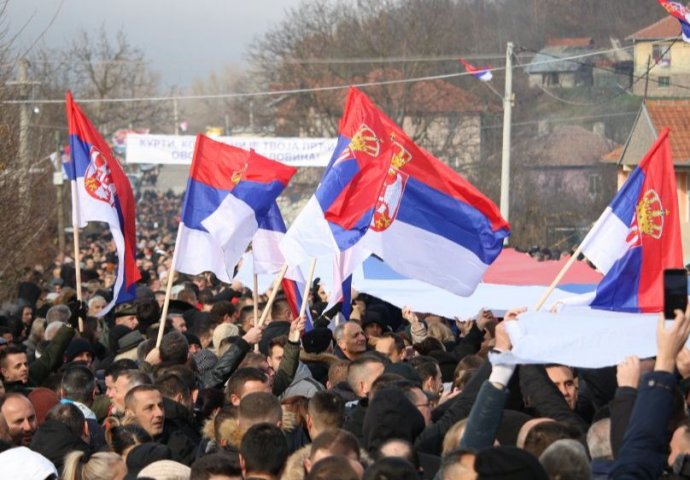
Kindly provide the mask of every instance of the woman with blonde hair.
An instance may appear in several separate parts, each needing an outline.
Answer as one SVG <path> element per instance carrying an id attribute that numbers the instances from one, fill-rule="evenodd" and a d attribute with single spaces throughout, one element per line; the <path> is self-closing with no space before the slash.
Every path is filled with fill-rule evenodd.
<path id="1" fill-rule="evenodd" d="M 121 457 L 117 454 L 112 452 L 98 452 L 90 456 L 80 451 L 75 451 L 68 454 L 65 458 L 62 480 L 101 480 L 106 478 L 113 480 L 123 480 L 127 472 L 125 464 Z"/>

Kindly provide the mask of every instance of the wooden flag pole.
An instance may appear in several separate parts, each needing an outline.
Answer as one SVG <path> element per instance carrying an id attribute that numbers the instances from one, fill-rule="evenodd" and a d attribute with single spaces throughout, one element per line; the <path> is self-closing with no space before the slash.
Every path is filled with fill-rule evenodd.
<path id="1" fill-rule="evenodd" d="M 77 197 L 78 193 L 75 181 L 71 181 L 71 187 L 73 210 L 77 221 L 75 222 L 73 217 L 73 232 L 74 254 L 77 299 L 80 303 L 79 308 L 81 308 L 82 297 L 81 274 L 80 256 L 79 245 L 79 234 L 78 219 L 80 218 L 79 213 L 79 203 Z M 84 331 L 84 321 L 80 315 L 78 318 L 78 331 L 83 334 Z"/>
<path id="2" fill-rule="evenodd" d="M 257 326 L 261 327 L 265 322 L 267 318 L 271 308 L 273 302 L 277 294 L 278 288 L 284 277 L 287 271 L 288 265 L 284 264 L 276 278 L 274 285 L 266 305 L 263 311 L 260 319 Z"/>
<path id="3" fill-rule="evenodd" d="M 306 284 L 307 288 L 311 284 L 315 272 L 316 262 L 316 258 L 313 258 L 311 262 L 308 278 Z M 305 315 L 308 302 L 308 290 L 303 296 L 300 310 L 299 315 L 301 317 Z"/>
<path id="4" fill-rule="evenodd" d="M 555 288 L 565 275 L 572 266 L 579 256 L 581 252 L 581 244 L 573 253 L 571 257 L 561 270 L 554 280 L 542 296 L 537 303 L 534 308 L 535 311 L 539 311 Z"/>
<path id="5" fill-rule="evenodd" d="M 156 349 L 160 346 L 164 332 L 170 300 L 172 288 L 178 251 L 177 248 L 181 234 L 181 222 L 180 222 L 172 257 L 170 269 L 168 275 L 165 297 L 162 309 L 157 338 L 156 343 Z"/>
<path id="6" fill-rule="evenodd" d="M 253 325 L 257 327 L 259 318 L 258 311 L 259 296 L 258 293 L 258 276 L 255 272 L 253 275 Z"/>

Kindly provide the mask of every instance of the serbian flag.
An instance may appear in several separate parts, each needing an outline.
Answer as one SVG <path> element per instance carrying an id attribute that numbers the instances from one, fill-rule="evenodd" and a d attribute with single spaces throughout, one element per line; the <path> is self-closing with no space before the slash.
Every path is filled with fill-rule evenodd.
<path id="1" fill-rule="evenodd" d="M 286 226 L 277 203 L 273 202 L 266 214 L 258 218 L 258 229 L 252 240 L 252 249 L 255 274 L 277 274 L 285 263 L 285 258 L 278 247 L 286 232 Z M 282 288 L 288 302 L 294 318 L 298 317 L 304 296 L 307 292 L 305 281 L 300 269 L 291 269 L 282 281 Z M 310 310 L 306 309 L 306 332 L 314 328 Z"/>
<path id="2" fill-rule="evenodd" d="M 182 216 L 176 249 L 175 269 L 183 273 L 196 274 L 210 270 L 223 282 L 230 283 L 233 276 L 234 269 L 259 227 L 258 219 L 265 216 L 297 169 L 266 158 L 252 151 L 248 151 L 215 141 L 203 135 L 198 134 L 182 211 Z"/>
<path id="3" fill-rule="evenodd" d="M 305 267 L 312 258 L 333 263 L 334 276 L 331 282 L 330 306 L 348 297 L 347 280 L 356 267 L 369 256 L 369 252 L 356 245 L 368 230 L 374 214 L 374 207 L 390 164 L 390 159 L 387 155 L 389 138 L 384 135 L 384 126 L 376 111 L 366 108 L 367 98 L 356 89 L 351 89 L 348 94 L 344 113 L 339 126 L 339 135 L 337 145 L 315 193 L 293 223 L 280 244 L 280 248 L 289 265 Z"/>
<path id="4" fill-rule="evenodd" d="M 118 255 L 117 273 L 113 289 L 113 299 L 98 315 L 103 316 L 115 305 L 135 299 L 135 284 L 141 277 L 135 261 L 136 242 L 135 219 L 135 201 L 128 178 L 106 143 L 74 101 L 71 92 L 66 93 L 66 110 L 68 126 L 70 153 L 69 161 L 64 164 L 65 171 L 71 182 L 73 213 L 73 224 L 78 228 L 84 228 L 89 221 L 108 223 Z"/>
<path id="5" fill-rule="evenodd" d="M 351 87 L 341 123 L 338 148 L 312 201 L 293 224 L 281 246 L 287 260 L 299 263 L 305 254 L 324 251 L 335 252 L 340 269 L 334 269 L 341 284 L 367 256 L 374 253 L 401 275 L 427 282 L 463 296 L 471 295 L 484 273 L 501 251 L 504 239 L 509 235 L 509 224 L 501 217 L 497 207 L 468 182 L 449 167 L 414 144 L 399 126 L 387 117 L 359 90 Z M 356 182 L 358 188 L 352 193 L 352 185 Z M 319 238 L 321 250 L 314 247 Z M 349 202 L 340 201 L 349 195 Z"/>
<path id="6" fill-rule="evenodd" d="M 482 81 L 487 82 L 491 80 L 492 78 L 491 66 L 483 67 L 476 67 L 472 65 L 463 59 L 459 59 L 459 62 L 465 67 L 466 71 L 473 75 L 476 78 Z"/>
<path id="7" fill-rule="evenodd" d="M 658 0 L 662 7 L 671 15 L 679 20 L 681 28 L 682 38 L 685 42 L 690 42 L 690 12 L 682 3 L 665 0 Z"/>
<path id="8" fill-rule="evenodd" d="M 669 129 L 664 129 L 652 147 L 630 176 L 583 241 L 581 247 L 583 254 L 605 274 L 597 289 L 590 306 L 594 308 L 627 312 L 658 312 L 663 310 L 663 270 L 673 268 L 683 268 L 682 247 L 675 176 L 669 140 Z"/>

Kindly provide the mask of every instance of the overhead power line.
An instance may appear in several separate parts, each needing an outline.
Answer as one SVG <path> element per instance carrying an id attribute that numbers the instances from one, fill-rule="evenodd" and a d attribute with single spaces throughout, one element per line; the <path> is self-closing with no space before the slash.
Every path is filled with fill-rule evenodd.
<path id="1" fill-rule="evenodd" d="M 96 99 L 76 99 L 81 103 L 117 103 L 173 101 L 240 98 L 244 98 L 299 94 L 347 89 L 351 86 L 362 88 L 377 86 L 412 83 L 461 77 L 471 75 L 470 71 L 427 76 L 403 79 L 387 80 L 371 82 L 364 82 L 353 84 L 346 84 L 318 87 L 264 91 L 258 92 L 238 92 L 215 94 L 185 95 L 176 95 Z M 571 56 L 545 60 L 531 65 L 547 64 L 595 56 L 621 50 L 616 48 L 589 52 Z M 63 104 L 65 99 L 35 99 L 33 100 L 5 100 L 5 104 Z M 487 70 L 496 71 L 504 71 L 506 67 L 493 67 Z"/>

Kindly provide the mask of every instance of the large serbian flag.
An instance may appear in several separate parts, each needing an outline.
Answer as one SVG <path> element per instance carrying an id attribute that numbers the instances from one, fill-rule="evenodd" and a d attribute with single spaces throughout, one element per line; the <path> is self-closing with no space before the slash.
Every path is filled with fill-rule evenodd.
<path id="1" fill-rule="evenodd" d="M 682 247 L 675 176 L 672 160 L 668 129 L 664 129 L 652 147 L 630 176 L 588 234 L 581 245 L 583 254 L 605 274 L 590 305 L 594 308 L 628 312 L 657 312 L 663 310 L 663 270 L 683 267 Z"/>
<path id="2" fill-rule="evenodd" d="M 229 283 L 232 279 L 235 267 L 259 227 L 258 219 L 265 216 L 294 174 L 296 169 L 266 158 L 256 153 L 218 142 L 198 134 L 182 211 L 182 219 L 176 247 L 176 270 L 183 273 L 196 274 L 210 270 L 222 281 Z"/>
<path id="3" fill-rule="evenodd" d="M 70 152 L 69 161 L 64 164 L 64 170 L 71 181 L 73 204 L 73 224 L 82 229 L 90 221 L 104 222 L 108 224 L 115 244 L 118 256 L 118 265 L 112 300 L 98 315 L 103 316 L 115 305 L 132 300 L 135 296 L 135 284 L 141 277 L 135 261 L 136 238 L 135 223 L 135 201 L 129 181 L 117 160 L 113 157 L 110 148 L 74 101 L 71 92 L 66 93 L 66 110 L 68 125 Z"/>
<path id="4" fill-rule="evenodd" d="M 370 253 L 376 254 L 401 275 L 426 282 L 463 296 L 471 294 L 481 280 L 483 274 L 501 251 L 504 238 L 509 235 L 509 226 L 493 203 L 453 170 L 413 143 L 400 127 L 387 117 L 359 90 L 351 87 L 340 127 L 340 135 L 337 148 L 314 197 L 289 230 L 281 246 L 289 263 L 299 264 L 310 256 L 333 253 L 340 268 L 333 268 L 338 280 L 344 281 Z"/>

